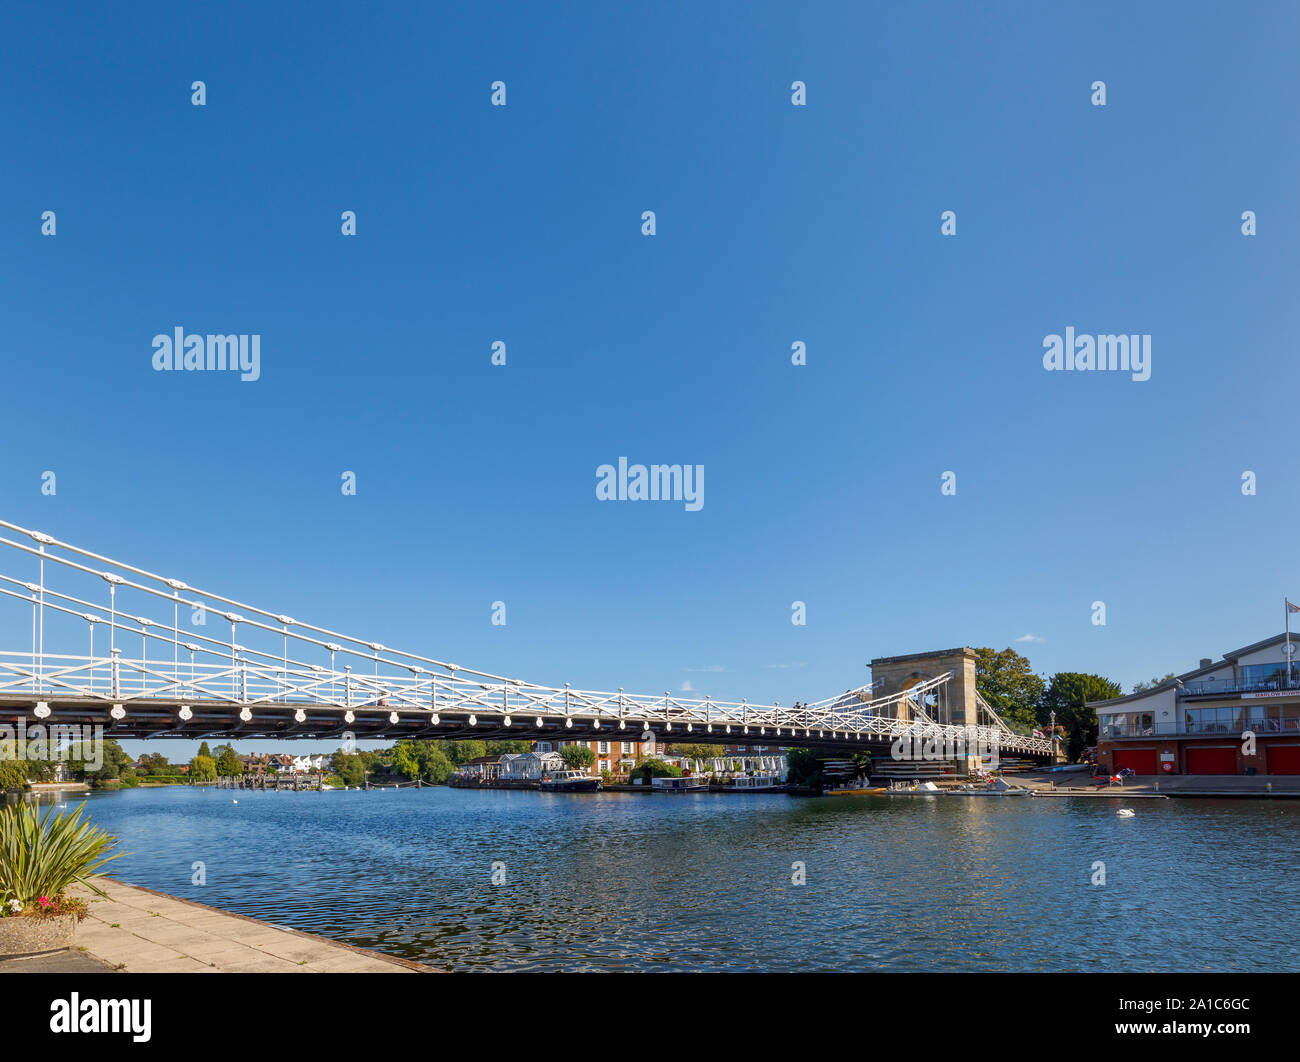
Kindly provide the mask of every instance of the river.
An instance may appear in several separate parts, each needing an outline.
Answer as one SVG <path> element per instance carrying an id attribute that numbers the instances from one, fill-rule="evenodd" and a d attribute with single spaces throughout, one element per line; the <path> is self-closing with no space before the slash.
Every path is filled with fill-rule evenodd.
<path id="1" fill-rule="evenodd" d="M 177 787 L 91 794 L 87 812 L 131 853 L 111 866 L 124 881 L 451 970 L 1271 971 L 1300 969 L 1294 902 L 1300 801 L 1256 801 L 870 797 L 801 799 L 778 795 L 551 794 L 448 789 L 260 793 Z M 1136 810 L 1132 819 L 1114 814 L 1123 805 Z"/>

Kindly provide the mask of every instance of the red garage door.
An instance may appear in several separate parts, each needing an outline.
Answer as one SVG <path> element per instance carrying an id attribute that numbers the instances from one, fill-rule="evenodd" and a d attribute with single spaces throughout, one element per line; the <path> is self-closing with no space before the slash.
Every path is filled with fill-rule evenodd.
<path id="1" fill-rule="evenodd" d="M 1235 775 L 1237 772 L 1236 747 L 1187 747 L 1187 769 L 1189 774 L 1202 775 Z"/>
<path id="2" fill-rule="evenodd" d="M 1266 752 L 1266 770 L 1268 774 L 1291 775 L 1300 775 L 1300 745 L 1293 745 L 1273 746 L 1269 745 Z"/>
<path id="3" fill-rule="evenodd" d="M 1139 775 L 1154 775 L 1158 773 L 1157 760 L 1157 754 L 1155 749 L 1116 749 L 1113 753 L 1113 764 L 1116 772 L 1128 767 Z"/>

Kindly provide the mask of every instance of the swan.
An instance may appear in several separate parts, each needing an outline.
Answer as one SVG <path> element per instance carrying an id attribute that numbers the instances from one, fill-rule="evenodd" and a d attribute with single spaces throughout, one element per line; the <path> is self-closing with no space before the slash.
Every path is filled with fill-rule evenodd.
<path id="1" fill-rule="evenodd" d="M 1135 813 L 1132 809 L 1119 809 L 1116 814 L 1120 817 L 1134 817 Z"/>

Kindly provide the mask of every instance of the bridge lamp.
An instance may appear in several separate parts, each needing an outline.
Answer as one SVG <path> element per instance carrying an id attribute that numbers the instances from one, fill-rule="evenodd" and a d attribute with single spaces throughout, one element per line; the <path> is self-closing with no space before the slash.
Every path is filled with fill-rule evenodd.
<path id="1" fill-rule="evenodd" d="M 594 718 L 592 722 L 592 728 L 596 730 L 600 729 L 600 721 L 598 718 Z"/>
<path id="2" fill-rule="evenodd" d="M 711 733 L 713 732 L 713 729 L 712 724 L 707 724 L 706 727 L 706 732 Z"/>
<path id="3" fill-rule="evenodd" d="M 665 730 L 671 733 L 672 727 L 671 722 L 665 722 Z"/>
<path id="4" fill-rule="evenodd" d="M 433 725 L 438 725 L 440 722 L 440 716 L 436 713 L 432 713 L 430 717 L 431 723 Z"/>
<path id="5" fill-rule="evenodd" d="M 746 724 L 743 728 L 743 733 L 748 736 L 749 730 L 749 729 L 747 725 Z"/>
<path id="6" fill-rule="evenodd" d="M 765 736 L 766 732 L 765 727 L 760 727 L 760 736 Z"/>
<path id="7" fill-rule="evenodd" d="M 191 708 L 187 705 L 182 705 L 179 710 L 178 715 L 181 720 L 187 722 L 192 719 L 193 715 Z"/>
<path id="8" fill-rule="evenodd" d="M 468 725 L 471 727 L 475 727 L 477 724 L 477 720 L 475 715 L 470 715 L 468 719 Z"/>
<path id="9" fill-rule="evenodd" d="M 120 704 L 114 704 L 110 710 L 110 717 L 116 721 L 121 721 L 126 715 L 124 707 Z"/>
<path id="10" fill-rule="evenodd" d="M 725 733 L 730 734 L 731 732 L 731 727 L 728 723 L 725 727 Z"/>
<path id="11" fill-rule="evenodd" d="M 399 716 L 397 712 L 394 711 L 389 713 L 389 720 L 390 724 L 396 725 L 399 721 Z"/>
<path id="12" fill-rule="evenodd" d="M 618 728 L 621 731 L 626 730 L 626 722 L 620 718 Z"/>
<path id="13" fill-rule="evenodd" d="M 566 718 L 565 725 L 566 729 L 571 729 L 573 725 L 573 720 L 570 718 Z M 538 726 L 542 726 L 542 722 L 541 718 L 538 718 L 537 723 Z"/>
<path id="14" fill-rule="evenodd" d="M 300 724 L 306 722 L 306 713 L 301 707 L 294 712 L 294 718 L 295 722 Z"/>
<path id="15" fill-rule="evenodd" d="M 692 723 L 688 723 L 686 728 L 688 733 L 693 731 L 693 725 Z"/>
<path id="16" fill-rule="evenodd" d="M 344 712 L 344 722 L 349 725 L 355 722 L 355 715 L 350 709 Z"/>
<path id="17" fill-rule="evenodd" d="M 34 715 L 39 719 L 43 719 L 47 718 L 51 715 L 51 711 L 47 702 L 37 702 L 34 708 Z"/>
<path id="18" fill-rule="evenodd" d="M 507 727 L 511 726 L 512 721 L 510 716 L 503 716 L 503 726 Z"/>
<path id="19" fill-rule="evenodd" d="M 250 709 L 246 707 L 242 707 L 239 713 L 240 720 L 245 723 L 251 722 L 252 718 L 252 714 Z"/>

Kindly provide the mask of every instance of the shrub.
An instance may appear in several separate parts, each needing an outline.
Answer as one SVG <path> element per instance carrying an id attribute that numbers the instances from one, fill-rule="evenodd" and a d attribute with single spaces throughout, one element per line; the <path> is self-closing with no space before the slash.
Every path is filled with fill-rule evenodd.
<path id="1" fill-rule="evenodd" d="M 0 811 L 0 902 L 7 906 L 15 899 L 25 909 L 45 898 L 61 898 L 66 889 L 77 882 L 100 895 L 105 895 L 93 880 L 102 875 L 101 867 L 122 853 L 109 854 L 117 841 L 103 830 L 82 819 L 84 804 L 70 814 L 57 814 L 51 805 L 43 815 L 25 802 Z"/>

